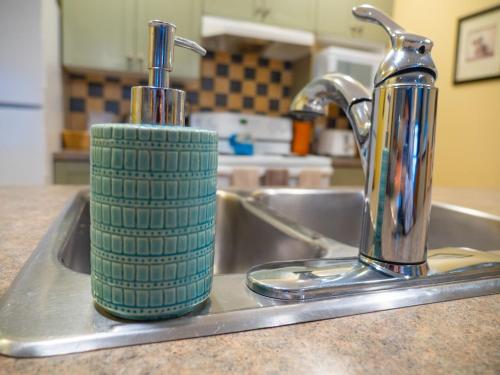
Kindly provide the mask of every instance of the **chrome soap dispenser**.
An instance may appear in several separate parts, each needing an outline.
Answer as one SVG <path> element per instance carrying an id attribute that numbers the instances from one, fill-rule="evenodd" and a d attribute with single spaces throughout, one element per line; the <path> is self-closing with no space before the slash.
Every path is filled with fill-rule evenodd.
<path id="1" fill-rule="evenodd" d="M 169 74 L 173 69 L 174 45 L 190 49 L 202 55 L 206 51 L 193 41 L 175 36 L 175 24 L 152 20 L 149 24 L 149 86 L 132 87 L 131 124 L 98 124 L 91 127 L 91 276 L 92 294 L 96 305 L 113 315 L 129 319 L 155 319 L 176 317 L 192 311 L 209 297 L 212 283 L 215 231 L 217 153 L 217 136 L 215 132 L 184 127 L 185 109 L 185 91 L 169 88 Z"/>

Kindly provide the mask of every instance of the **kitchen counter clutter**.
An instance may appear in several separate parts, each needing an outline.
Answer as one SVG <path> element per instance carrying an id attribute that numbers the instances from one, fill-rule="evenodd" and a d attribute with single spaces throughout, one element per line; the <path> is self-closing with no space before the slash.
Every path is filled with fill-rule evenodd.
<path id="1" fill-rule="evenodd" d="M 310 155 L 305 157 L 293 156 L 288 157 L 276 156 L 269 156 L 266 161 L 266 156 L 261 155 L 259 162 L 263 160 L 262 165 L 267 163 L 274 168 L 282 168 L 292 166 L 291 180 L 291 185 L 297 185 L 301 169 L 317 169 L 321 174 L 321 184 L 327 184 L 329 180 L 332 185 L 342 185 L 346 186 L 359 185 L 363 184 L 364 177 L 359 158 L 341 157 L 331 157 Z M 60 184 L 87 184 L 89 173 L 89 151 L 65 150 L 53 154 L 55 170 L 55 183 Z M 231 185 L 230 176 L 235 167 L 242 166 L 256 165 L 260 164 L 254 161 L 258 156 L 252 157 L 244 156 L 222 155 L 219 158 L 221 181 L 219 181 L 219 187 L 225 187 Z M 264 168 L 260 168 L 258 172 L 258 177 L 262 178 Z"/>
<path id="2" fill-rule="evenodd" d="M 324 188 L 329 186 L 332 175 L 334 171 L 329 157 L 312 155 L 302 156 L 286 155 L 288 156 L 276 155 L 254 155 L 250 156 L 236 155 L 219 155 L 218 180 L 218 188 L 225 188 L 235 184 L 238 172 L 242 173 L 246 172 L 250 173 L 255 172 L 257 179 L 253 185 L 247 177 L 239 187 L 247 186 L 258 187 L 261 180 L 266 185 L 274 185 L 273 181 L 265 181 L 273 178 L 272 177 L 273 172 L 278 173 L 282 171 L 285 173 L 284 180 L 275 184 L 293 187 L 302 186 L 302 180 L 305 172 L 309 171 L 318 175 L 316 187 Z"/>
<path id="3" fill-rule="evenodd" d="M 316 185 L 306 187 L 329 187 L 334 170 L 330 157 L 312 155 L 302 156 L 286 155 L 254 155 L 250 156 L 240 155 L 219 155 L 218 182 L 218 187 L 223 188 L 234 185 L 234 172 L 255 172 L 256 183 L 250 183 L 249 187 L 257 187 L 262 183 L 266 184 L 266 172 L 281 171 L 286 170 L 286 178 L 282 185 L 296 186 L 300 185 L 302 172 L 313 172 L 318 175 Z M 55 178 L 55 184 L 87 184 L 89 177 L 89 155 L 88 151 L 65 150 L 54 154 Z M 356 172 L 356 165 L 361 172 L 359 158 L 352 161 L 341 161 L 342 168 L 346 164 Z"/>
<path id="4" fill-rule="evenodd" d="M 173 373 L 317 373 L 378 373 L 382 372 L 429 373 L 496 373 L 500 367 L 498 352 L 500 315 L 500 296 L 494 295 L 347 317 L 310 323 L 203 338 L 176 341 L 40 359 L 17 359 L 0 357 L 0 368 L 6 373 L 165 373 L 166 369 Z M 0 188 L 0 266 L 0 296 L 4 294 L 20 269 L 67 201 L 81 187 L 54 186 L 43 188 Z M 462 189 L 435 188 L 433 196 L 438 201 L 467 206 L 500 215 L 500 190 Z"/>

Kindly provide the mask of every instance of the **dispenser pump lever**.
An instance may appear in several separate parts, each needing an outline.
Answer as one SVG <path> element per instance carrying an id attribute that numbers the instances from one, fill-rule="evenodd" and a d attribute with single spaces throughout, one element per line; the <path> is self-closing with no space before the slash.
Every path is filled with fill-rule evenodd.
<path id="1" fill-rule="evenodd" d="M 169 72 L 173 71 L 174 46 L 182 47 L 195 52 L 203 56 L 206 54 L 206 50 L 197 43 L 191 40 L 179 36 L 175 36 L 176 26 L 172 23 L 162 21 L 154 20 L 149 22 L 148 27 L 149 40 L 148 56 L 149 86 L 160 87 L 169 87 Z"/>
<path id="2" fill-rule="evenodd" d="M 153 20 L 148 23 L 148 55 L 147 64 L 149 80 L 147 86 L 134 86 L 131 90 L 131 96 L 130 119 L 133 124 L 174 125 L 185 125 L 185 92 L 181 90 L 170 88 L 169 75 L 173 70 L 174 46 L 184 47 L 201 55 L 206 55 L 206 50 L 194 41 L 174 35 L 177 27 L 172 23 L 163 21 Z"/>

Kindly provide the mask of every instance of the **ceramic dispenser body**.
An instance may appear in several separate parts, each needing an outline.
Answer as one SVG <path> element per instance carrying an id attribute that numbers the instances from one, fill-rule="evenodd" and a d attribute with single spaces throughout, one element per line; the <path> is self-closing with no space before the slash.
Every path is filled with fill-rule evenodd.
<path id="1" fill-rule="evenodd" d="M 184 127 L 184 93 L 168 88 L 167 76 L 172 63 L 170 57 L 167 65 L 161 61 L 156 65 L 150 65 L 150 86 L 134 88 L 131 117 L 135 123 L 125 124 L 98 124 L 91 127 L 91 274 L 92 294 L 96 304 L 109 313 L 127 319 L 155 319 L 176 317 L 192 311 L 208 299 L 212 286 L 215 235 L 217 161 L 217 136 L 215 132 Z M 151 46 L 152 34 L 165 32 L 164 42 L 172 42 L 175 25 L 153 21 L 149 25 L 150 35 L 150 55 L 161 54 L 165 57 L 172 52 L 173 44 L 161 53 Z"/>

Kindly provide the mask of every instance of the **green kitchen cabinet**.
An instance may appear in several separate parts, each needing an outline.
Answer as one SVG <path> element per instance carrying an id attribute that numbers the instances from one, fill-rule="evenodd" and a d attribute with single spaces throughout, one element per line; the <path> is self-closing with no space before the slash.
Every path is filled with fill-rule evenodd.
<path id="1" fill-rule="evenodd" d="M 72 67 L 103 70 L 145 73 L 147 48 L 147 24 L 149 20 L 157 19 L 175 23 L 178 29 L 178 35 L 197 41 L 200 41 L 201 7 L 201 0 L 185 0 L 181 1 L 171 0 L 63 0 L 62 5 L 63 64 L 68 67 Z M 175 62 L 176 70 L 171 77 L 185 80 L 199 78 L 199 56 L 177 48 L 175 55 Z"/>
<path id="2" fill-rule="evenodd" d="M 73 67 L 124 71 L 132 69 L 134 50 L 134 32 L 132 20 L 134 13 L 135 0 L 108 0 L 104 1 L 98 0 L 64 0 L 62 4 L 62 28 L 63 60 L 64 65 Z"/>
<path id="3" fill-rule="evenodd" d="M 203 13 L 209 15 L 241 20 L 247 21 L 260 22 L 261 18 L 260 13 L 263 4 L 263 0 L 237 0 L 237 2 L 234 0 L 204 0 L 203 9 Z"/>
<path id="4" fill-rule="evenodd" d="M 380 26 L 359 21 L 352 16 L 352 7 L 367 3 L 366 1 L 358 0 L 317 0 L 316 17 L 316 33 L 320 36 L 333 37 L 349 39 L 360 39 L 372 42 L 386 44 L 388 40 L 387 35 Z M 392 16 L 393 0 L 371 0 L 368 3 L 381 10 L 387 14 Z"/>
<path id="5" fill-rule="evenodd" d="M 75 185 L 88 185 L 90 180 L 90 165 L 88 161 L 66 161 L 56 160 L 54 163 L 54 184 Z"/>
<path id="6" fill-rule="evenodd" d="M 314 31 L 316 0 L 237 0 L 237 7 L 234 0 L 204 0 L 204 14 L 246 21 L 256 22 L 271 25 L 303 30 Z"/>
<path id="7" fill-rule="evenodd" d="M 190 39 L 199 43 L 201 38 L 201 0 L 184 0 L 180 1 L 172 0 L 139 0 L 140 5 L 137 10 L 136 24 L 137 30 L 137 57 L 142 71 L 146 71 L 147 66 L 148 40 L 147 24 L 151 20 L 155 19 L 168 21 L 173 23 L 177 26 L 176 35 Z M 187 50 L 183 48 L 176 47 L 174 54 L 174 64 L 175 68 L 172 74 L 172 80 L 179 79 L 186 80 L 198 78 L 200 70 L 200 56 L 196 53 Z"/>
<path id="8" fill-rule="evenodd" d="M 316 0 L 265 0 L 264 16 L 265 14 L 264 22 L 270 24 L 290 28 L 294 28 L 309 31 L 314 31 L 316 4 Z"/>

